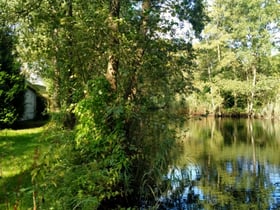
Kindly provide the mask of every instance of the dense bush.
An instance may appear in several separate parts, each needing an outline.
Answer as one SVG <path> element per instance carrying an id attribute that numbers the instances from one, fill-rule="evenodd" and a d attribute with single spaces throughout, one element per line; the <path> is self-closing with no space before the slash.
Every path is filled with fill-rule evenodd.
<path id="1" fill-rule="evenodd" d="M 64 149 L 53 149 L 44 159 L 43 164 L 45 165 L 44 170 L 38 169 L 39 173 L 35 174 L 38 181 L 42 185 L 46 191 L 45 197 L 54 202 L 46 202 L 57 209 L 95 209 L 99 207 L 101 203 L 114 197 L 124 197 L 127 192 L 127 187 L 129 178 L 126 171 L 130 162 L 126 154 L 125 145 L 125 138 L 124 125 L 123 121 L 120 117 L 119 113 L 124 111 L 117 104 L 113 104 L 115 97 L 110 91 L 110 84 L 104 79 L 98 79 L 89 84 L 88 96 L 77 105 L 75 112 L 79 123 L 75 130 L 71 131 L 60 132 L 60 135 L 54 135 L 53 139 L 48 139 L 56 142 L 53 146 L 58 145 Z M 56 199 L 58 195 L 60 199 Z"/>
<path id="2" fill-rule="evenodd" d="M 0 102 L 1 100 L 0 107 L 0 128 L 6 127 L 10 127 L 23 113 L 24 83 L 24 79 L 22 75 L 20 75 L 20 68 L 19 64 L 16 60 L 16 56 L 14 53 L 14 48 L 15 38 L 11 30 L 7 27 L 1 25 L 0 28 Z"/>

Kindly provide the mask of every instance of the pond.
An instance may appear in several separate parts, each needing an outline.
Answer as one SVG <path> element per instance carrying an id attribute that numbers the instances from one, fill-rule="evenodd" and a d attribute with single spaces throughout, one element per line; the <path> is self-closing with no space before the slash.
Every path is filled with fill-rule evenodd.
<path id="1" fill-rule="evenodd" d="M 159 209 L 258 209 L 280 209 L 280 122 L 268 120 L 232 119 L 223 119 L 204 118 L 188 121 L 178 133 L 179 137 L 179 145 L 176 160 L 168 166 L 167 174 L 163 174 L 163 181 L 169 184 L 169 189 L 157 197 Z"/>

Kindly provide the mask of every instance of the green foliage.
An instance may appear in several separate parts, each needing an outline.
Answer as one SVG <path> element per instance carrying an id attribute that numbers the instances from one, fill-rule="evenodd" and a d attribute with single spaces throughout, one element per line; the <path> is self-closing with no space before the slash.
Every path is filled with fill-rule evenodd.
<path id="1" fill-rule="evenodd" d="M 0 102 L 1 100 L 0 109 L 0 128 L 11 126 L 21 115 L 23 112 L 23 105 L 24 99 L 23 101 L 24 80 L 22 75 L 20 75 L 20 70 L 18 62 L 16 60 L 16 55 L 14 54 L 15 40 L 15 36 L 12 31 L 12 30 L 2 25 L 0 27 Z"/>

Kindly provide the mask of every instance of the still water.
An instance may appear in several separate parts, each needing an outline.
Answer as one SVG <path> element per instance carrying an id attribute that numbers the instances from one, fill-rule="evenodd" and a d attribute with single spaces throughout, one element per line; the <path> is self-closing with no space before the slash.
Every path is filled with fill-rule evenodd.
<path id="1" fill-rule="evenodd" d="M 180 137 L 176 161 L 169 165 L 167 173 L 163 175 L 163 182 L 169 183 L 170 188 L 158 197 L 159 209 L 245 209 L 280 209 L 280 122 L 268 120 L 228 119 L 220 119 L 204 118 L 202 119 L 192 120 L 188 121 L 178 133 L 179 139 Z"/>

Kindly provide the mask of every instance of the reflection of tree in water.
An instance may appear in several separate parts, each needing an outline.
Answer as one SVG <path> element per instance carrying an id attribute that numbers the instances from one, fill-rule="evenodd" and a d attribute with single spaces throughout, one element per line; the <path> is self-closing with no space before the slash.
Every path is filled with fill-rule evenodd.
<path id="1" fill-rule="evenodd" d="M 270 189 L 264 185 L 268 185 L 269 181 L 267 178 L 265 169 L 264 165 L 256 164 L 257 169 L 258 170 L 254 171 L 254 165 L 252 161 L 244 158 L 240 158 L 237 160 L 223 161 L 213 162 L 209 167 L 202 167 L 207 170 L 205 172 L 208 176 L 204 178 L 201 185 L 204 195 L 204 206 L 208 208 L 221 209 L 266 209 L 269 207 L 269 203 Z"/>
<path id="2" fill-rule="evenodd" d="M 272 202 L 271 209 L 280 209 L 280 181 L 275 183 L 274 184 L 274 190 L 272 194 L 272 199 L 271 204 Z M 278 175 L 279 177 L 280 175 L 280 170 Z"/>
<path id="3" fill-rule="evenodd" d="M 172 209 L 273 209 L 280 208 L 280 190 L 275 186 L 275 182 L 280 181 L 279 154 L 279 143 L 277 143 L 276 128 L 273 123 L 272 125 L 265 124 L 261 121 L 247 120 L 225 120 L 223 119 L 213 120 L 206 119 L 204 120 L 192 122 L 188 124 L 189 131 L 184 140 L 185 156 L 192 156 L 197 165 L 201 168 L 201 179 L 193 182 L 184 181 L 182 185 L 178 184 L 176 189 L 168 197 L 174 196 L 180 200 L 176 203 L 186 202 L 182 204 L 176 206 L 170 201 Z M 187 169 L 187 163 L 183 164 L 183 157 L 178 167 L 178 171 Z M 279 177 L 274 180 L 271 179 L 272 174 L 278 174 Z M 270 126 L 274 127 L 268 133 L 265 129 Z M 273 165 L 277 168 L 277 172 L 271 170 Z M 187 202 L 192 199 L 194 203 Z M 191 190 L 195 191 L 191 194 Z"/>
<path id="4" fill-rule="evenodd" d="M 256 141 L 259 137 L 264 135 L 263 130 L 257 129 L 257 131 L 250 119 L 245 123 L 240 120 L 236 120 L 234 121 L 226 121 L 220 124 L 219 128 L 224 140 L 225 144 L 233 146 L 241 143 L 245 141 L 247 153 L 242 157 L 242 151 L 238 149 L 238 146 L 230 148 L 228 156 L 224 158 L 220 156 L 212 156 L 210 163 L 209 161 L 209 157 L 204 161 L 204 172 L 206 175 L 202 183 L 202 188 L 204 193 L 205 199 L 204 203 L 206 208 L 223 209 L 267 209 L 269 206 L 269 198 L 271 189 L 268 187 L 269 183 L 264 164 L 259 162 L 261 157 L 257 157 L 256 152 L 259 146 Z M 212 151 L 208 151 L 210 156 L 213 154 Z"/>
<path id="5" fill-rule="evenodd" d="M 150 126 L 150 134 L 146 134 L 145 141 L 141 142 L 141 148 L 148 151 L 140 162 L 141 167 L 135 166 L 139 170 L 138 177 L 142 179 L 140 183 L 142 201 L 147 201 L 143 203 L 143 207 L 156 206 L 160 209 L 235 209 L 276 209 L 280 207 L 280 192 L 280 188 L 275 188 L 274 184 L 277 180 L 280 181 L 279 154 L 274 152 L 280 147 L 275 142 L 277 137 L 265 132 L 263 125 L 254 121 L 240 120 L 236 121 L 210 120 L 191 122 L 187 125 L 187 128 L 181 143 L 170 142 L 166 141 L 166 134 L 171 134 L 169 129 L 157 131 L 161 140 L 154 144 L 150 135 L 155 131 L 156 127 L 149 125 L 162 120 L 156 117 L 157 121 L 146 120 L 142 126 Z M 277 173 L 274 170 L 273 174 L 279 174 L 279 179 L 271 180 L 271 171 L 274 164 L 277 169 Z M 158 202 L 154 202 L 146 202 L 149 200 L 154 200 Z M 232 138 L 226 142 L 225 138 Z"/>
<path id="6" fill-rule="evenodd" d="M 169 173 L 165 177 L 165 182 L 170 184 L 170 188 L 161 196 L 160 201 L 160 209 L 200 209 L 203 207 L 200 203 L 200 195 L 201 193 L 198 188 L 197 184 L 201 177 L 201 171 L 200 167 L 192 164 L 182 168 L 175 168 L 177 167 L 170 168 Z"/>

